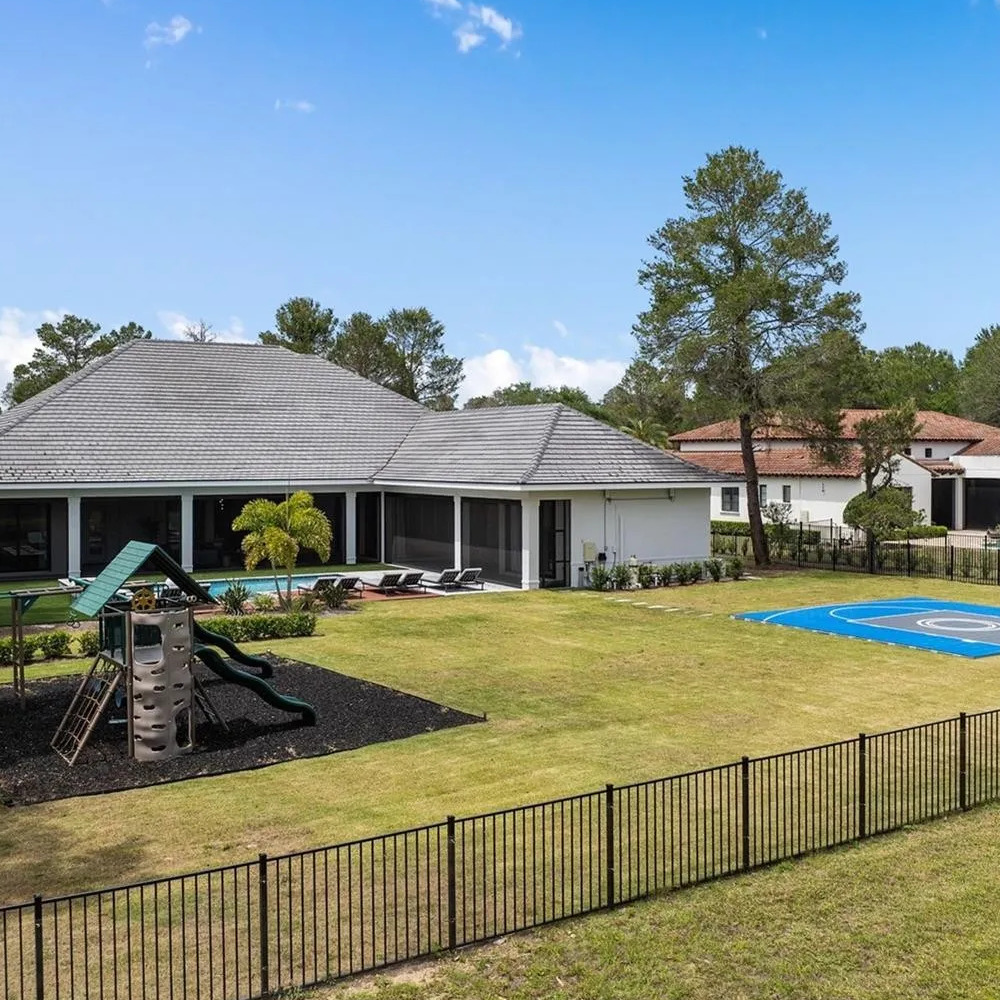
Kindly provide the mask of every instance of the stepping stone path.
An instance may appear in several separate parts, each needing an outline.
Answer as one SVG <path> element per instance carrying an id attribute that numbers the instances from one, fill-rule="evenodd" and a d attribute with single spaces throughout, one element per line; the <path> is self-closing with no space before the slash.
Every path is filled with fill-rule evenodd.
<path id="1" fill-rule="evenodd" d="M 654 604 L 632 598 L 601 595 L 600 591 L 584 590 L 578 590 L 574 593 L 590 598 L 604 597 L 605 601 L 621 604 L 626 604 L 647 610 L 668 613 L 675 613 L 702 618 L 709 618 L 714 616 L 714 612 L 699 612 L 695 609 L 691 609 L 679 607 Z"/>

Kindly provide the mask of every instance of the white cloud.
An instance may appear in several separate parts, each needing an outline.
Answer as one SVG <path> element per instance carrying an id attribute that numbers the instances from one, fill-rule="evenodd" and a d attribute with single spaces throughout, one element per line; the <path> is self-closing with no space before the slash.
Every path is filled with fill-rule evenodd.
<path id="1" fill-rule="evenodd" d="M 276 99 L 274 106 L 275 111 L 289 110 L 305 114 L 309 114 L 316 110 L 316 106 L 311 101 L 300 99 L 296 100 Z"/>
<path id="2" fill-rule="evenodd" d="M 475 31 L 474 27 L 470 22 L 454 30 L 454 35 L 458 43 L 458 51 L 463 54 L 467 53 L 480 45 L 486 40 L 486 36 Z"/>
<path id="3" fill-rule="evenodd" d="M 28 361 L 38 343 L 34 330 L 41 324 L 47 322 L 57 322 L 65 315 L 65 311 L 49 310 L 30 312 L 14 307 L 0 307 L 0 391 L 10 380 L 15 366 Z"/>
<path id="4" fill-rule="evenodd" d="M 564 338 L 568 337 L 569 333 L 568 329 L 564 323 L 557 319 L 552 321 L 554 327 L 560 337 Z"/>
<path id="5" fill-rule="evenodd" d="M 490 6 L 456 0 L 424 0 L 432 15 L 437 18 L 446 20 L 453 25 L 452 33 L 460 53 L 465 54 L 484 44 L 492 34 L 499 42 L 499 49 L 506 49 L 515 41 L 523 36 L 523 30 L 519 24 Z"/>
<path id="6" fill-rule="evenodd" d="M 469 4 L 467 9 L 473 20 L 481 24 L 486 28 L 494 32 L 502 40 L 502 47 L 505 47 L 523 34 L 522 29 L 509 18 L 502 15 L 492 7 Z"/>
<path id="7" fill-rule="evenodd" d="M 194 28 L 193 23 L 187 18 L 181 15 L 174 15 L 166 25 L 162 25 L 155 21 L 148 24 L 145 30 L 145 47 L 152 48 L 162 45 L 175 45 L 182 41 Z"/>
<path id="8" fill-rule="evenodd" d="M 460 400 L 464 401 L 471 396 L 486 395 L 497 389 L 519 381 L 528 381 L 537 386 L 554 386 L 569 385 L 583 389 L 593 398 L 599 399 L 623 377 L 628 363 L 609 359 L 587 360 L 559 354 L 550 349 L 525 344 L 523 357 L 516 358 L 506 349 L 496 349 L 485 354 L 466 359 L 464 365 L 465 378 L 461 386 Z"/>
<path id="9" fill-rule="evenodd" d="M 175 339 L 184 339 L 184 332 L 187 327 L 197 325 L 199 321 L 191 318 L 184 314 L 168 310 L 162 310 L 157 313 L 160 323 L 170 336 Z M 242 322 L 239 318 L 234 316 L 230 318 L 228 326 L 221 328 L 212 325 L 212 332 L 218 342 L 255 342 L 255 337 L 248 335 Z"/>

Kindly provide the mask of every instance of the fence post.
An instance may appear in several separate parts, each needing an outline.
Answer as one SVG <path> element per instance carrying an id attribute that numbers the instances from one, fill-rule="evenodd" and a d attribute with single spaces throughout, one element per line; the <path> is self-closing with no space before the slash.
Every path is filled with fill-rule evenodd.
<path id="1" fill-rule="evenodd" d="M 749 871 L 751 866 L 750 809 L 750 771 L 749 767 L 750 761 L 748 756 L 743 756 L 741 760 L 741 813 L 742 835 L 742 871 Z"/>
<path id="2" fill-rule="evenodd" d="M 608 783 L 605 791 L 606 859 L 606 884 L 607 908 L 613 908 L 615 901 L 615 842 L 614 823 L 615 819 L 614 798 L 614 784 Z"/>
<path id="3" fill-rule="evenodd" d="M 34 945 L 35 967 L 35 1000 L 43 1000 L 44 995 L 43 938 L 43 925 L 42 896 L 35 894 L 34 899 Z"/>
<path id="4" fill-rule="evenodd" d="M 447 818 L 447 907 L 448 929 L 448 948 L 454 950 L 457 945 L 457 916 L 456 855 L 456 817 L 450 814 Z"/>
<path id="5" fill-rule="evenodd" d="M 258 862 L 259 910 L 260 938 L 260 964 L 261 994 L 266 995 L 270 992 L 269 985 L 269 915 L 268 892 L 268 859 L 266 853 L 259 853 Z"/>
<path id="6" fill-rule="evenodd" d="M 959 808 L 964 811 L 968 809 L 967 775 L 968 767 L 967 738 L 967 716 L 964 711 L 959 714 L 959 780 L 958 784 L 959 796 Z"/>
<path id="7" fill-rule="evenodd" d="M 857 809 L 858 839 L 867 837 L 867 769 L 866 765 L 867 755 L 867 736 L 863 732 L 858 735 L 858 800 Z"/>
<path id="8" fill-rule="evenodd" d="M 797 548 L 797 564 L 800 568 L 802 564 L 803 527 L 801 520 L 799 526 Z"/>
<path id="9" fill-rule="evenodd" d="M 946 538 L 946 545 L 948 553 L 948 578 L 953 581 L 954 579 L 954 545 L 948 543 Z"/>

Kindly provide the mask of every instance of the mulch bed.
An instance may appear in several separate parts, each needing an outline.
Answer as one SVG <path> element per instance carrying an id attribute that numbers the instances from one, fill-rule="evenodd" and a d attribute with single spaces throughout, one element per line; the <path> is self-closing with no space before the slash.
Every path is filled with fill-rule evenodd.
<path id="1" fill-rule="evenodd" d="M 400 691 L 301 662 L 268 655 L 275 667 L 270 683 L 281 693 L 301 698 L 315 708 L 318 718 L 316 726 L 304 726 L 297 717 L 271 707 L 245 688 L 225 682 L 199 665 L 195 669 L 216 709 L 229 725 L 229 732 L 208 723 L 197 710 L 196 747 L 192 752 L 167 762 L 139 763 L 126 756 L 127 726 L 111 721 L 124 714 L 110 707 L 72 768 L 48 746 L 80 682 L 79 676 L 29 682 L 27 709 L 23 714 L 10 686 L 0 687 L 0 802 L 9 806 L 146 786 L 258 768 L 290 760 L 319 756 L 485 720 Z"/>

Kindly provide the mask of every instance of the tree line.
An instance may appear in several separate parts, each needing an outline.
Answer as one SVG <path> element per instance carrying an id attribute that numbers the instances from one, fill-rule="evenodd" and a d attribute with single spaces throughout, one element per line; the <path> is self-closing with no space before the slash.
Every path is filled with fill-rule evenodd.
<path id="1" fill-rule="evenodd" d="M 294 297 L 277 308 L 273 329 L 260 332 L 257 339 L 264 344 L 284 347 L 296 352 L 321 356 L 435 410 L 453 409 L 463 374 L 463 360 L 447 354 L 444 348 L 445 327 L 425 307 L 394 309 L 378 319 L 359 311 L 340 321 L 332 310 L 307 297 Z M 14 367 L 12 380 L 3 391 L 4 406 L 18 405 L 94 360 L 131 341 L 152 338 L 152 333 L 133 321 L 102 335 L 99 323 L 68 314 L 56 322 L 45 322 L 35 331 L 39 343 L 29 361 Z M 210 343 L 216 339 L 211 324 L 201 320 L 187 325 L 182 332 L 184 338 L 194 343 Z"/>

